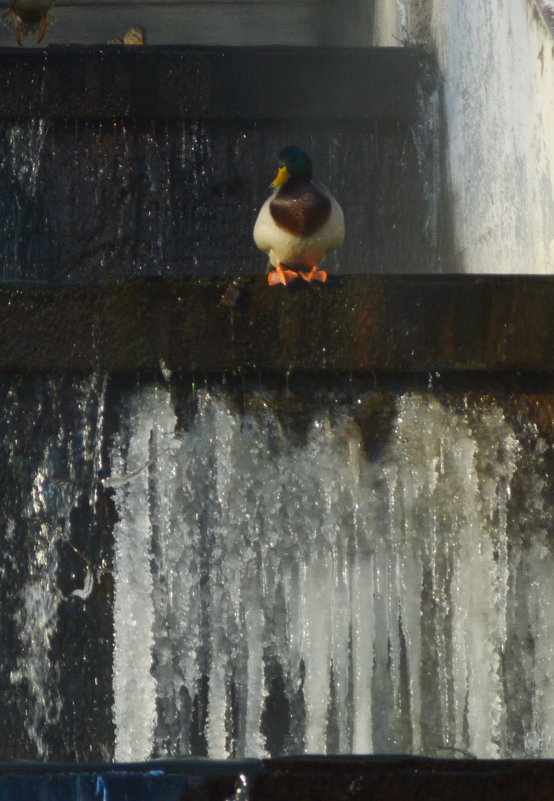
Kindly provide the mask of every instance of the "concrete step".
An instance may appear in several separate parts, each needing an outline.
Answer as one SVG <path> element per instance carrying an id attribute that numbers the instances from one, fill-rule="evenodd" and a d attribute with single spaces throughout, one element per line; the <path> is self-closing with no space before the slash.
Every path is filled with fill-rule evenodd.
<path id="1" fill-rule="evenodd" d="M 236 280 L 212 278 L 131 279 L 90 286 L 48 286 L 17 284 L 0 286 L 0 370 L 39 373 L 98 371 L 108 373 L 168 370 L 203 373 L 264 373 L 317 372 L 322 374 L 439 373 L 454 374 L 473 370 L 489 374 L 514 371 L 546 373 L 554 369 L 554 277 L 520 276 L 352 276 L 333 278 L 325 285 L 309 286 L 300 280 L 287 287 L 269 287 L 262 276 Z"/>

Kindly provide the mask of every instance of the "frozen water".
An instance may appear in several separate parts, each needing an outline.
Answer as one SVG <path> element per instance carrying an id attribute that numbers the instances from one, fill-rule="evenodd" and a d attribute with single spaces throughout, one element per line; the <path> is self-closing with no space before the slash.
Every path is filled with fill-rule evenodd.
<path id="1" fill-rule="evenodd" d="M 4 753 L 23 758 L 110 759 L 135 760 L 164 755 L 255 756 L 301 753 L 407 752 L 445 756 L 444 747 L 464 748 L 481 757 L 554 756 L 554 610 L 551 489 L 552 461 L 551 433 L 533 404 L 458 393 L 407 392 L 330 395 L 319 404 L 285 389 L 197 390 L 178 383 L 114 382 L 106 389 L 100 379 L 5 379 L 0 385 L 6 414 L 2 419 L 2 552 L 0 556 L 3 649 L 0 670 L 8 726 Z"/>
<path id="2" fill-rule="evenodd" d="M 152 755 L 205 754 L 214 757 L 310 752 L 401 752 L 441 754 L 443 746 L 466 748 L 481 757 L 554 754 L 554 659 L 551 614 L 554 599 L 549 580 L 553 557 L 544 529 L 537 527 L 543 506 L 541 481 L 531 488 L 529 475 L 541 475 L 544 446 L 531 422 L 517 434 L 498 404 L 475 405 L 462 398 L 439 400 L 423 392 L 398 395 L 391 432 L 378 454 L 367 452 L 351 408 L 312 412 L 304 435 L 291 433 L 263 394 L 240 413 L 229 395 L 199 392 L 196 412 L 185 431 L 177 422 L 168 389 L 146 388 L 132 400 L 128 430 L 122 433 L 111 456 L 119 520 L 116 527 L 115 685 L 116 759 L 143 759 Z M 513 512 L 514 486 L 525 506 Z M 521 539 L 533 538 L 530 550 Z"/>

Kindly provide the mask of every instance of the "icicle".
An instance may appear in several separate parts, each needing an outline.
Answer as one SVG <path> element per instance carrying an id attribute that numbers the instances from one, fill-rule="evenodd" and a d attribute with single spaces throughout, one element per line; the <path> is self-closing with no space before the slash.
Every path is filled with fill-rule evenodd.
<path id="1" fill-rule="evenodd" d="M 160 435 L 171 436 L 175 425 L 175 419 L 168 405 L 168 393 L 144 390 L 130 410 L 130 437 L 128 442 L 121 441 L 112 461 L 112 473 L 120 479 L 131 473 L 133 478 L 118 487 L 115 501 L 119 519 L 115 527 L 115 590 L 114 613 L 115 642 L 114 659 L 114 712 L 116 727 L 116 760 L 121 761 L 144 760 L 151 755 L 156 709 L 156 689 L 152 672 L 153 622 L 154 618 L 153 599 L 154 587 L 150 567 L 152 527 L 149 512 L 151 490 L 148 470 L 142 468 L 146 465 L 155 465 L 158 453 L 151 447 Z"/>

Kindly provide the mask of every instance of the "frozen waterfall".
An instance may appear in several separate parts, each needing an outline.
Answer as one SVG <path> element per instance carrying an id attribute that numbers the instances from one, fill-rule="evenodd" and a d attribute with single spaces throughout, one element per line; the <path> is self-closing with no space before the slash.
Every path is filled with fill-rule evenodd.
<path id="1" fill-rule="evenodd" d="M 270 393 L 253 395 L 242 410 L 225 392 L 199 391 L 188 425 L 179 425 L 168 388 L 144 387 L 133 394 L 111 453 L 111 477 L 118 517 L 115 529 L 115 715 L 117 760 L 138 760 L 163 755 L 256 756 L 301 753 L 403 752 L 448 755 L 442 748 L 462 747 L 481 757 L 554 756 L 554 621 L 553 552 L 546 529 L 544 455 L 547 446 L 530 421 L 516 429 L 498 403 L 474 403 L 464 396 L 438 398 L 425 392 L 397 394 L 386 440 L 368 450 L 357 423 L 357 407 L 373 402 L 366 397 L 309 413 L 304 432 L 288 430 Z"/>

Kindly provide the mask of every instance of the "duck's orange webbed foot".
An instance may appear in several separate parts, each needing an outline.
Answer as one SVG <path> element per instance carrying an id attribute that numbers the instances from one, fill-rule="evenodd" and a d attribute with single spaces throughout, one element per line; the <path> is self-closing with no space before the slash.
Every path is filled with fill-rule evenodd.
<path id="1" fill-rule="evenodd" d="M 291 270 L 287 269 L 284 270 L 278 261 L 274 269 L 270 271 L 267 277 L 268 283 L 271 287 L 280 284 L 287 285 L 298 278 L 299 274 Z"/>
<path id="2" fill-rule="evenodd" d="M 311 283 L 314 281 L 317 281 L 322 283 L 326 282 L 328 278 L 328 273 L 324 270 L 320 270 L 317 266 L 313 266 L 309 273 L 300 272 L 299 274 L 306 282 Z"/>
<path id="3" fill-rule="evenodd" d="M 45 14 L 43 18 L 40 26 L 39 33 L 37 40 L 37 43 L 40 43 L 43 39 L 45 35 L 47 29 L 48 23 L 48 14 Z"/>
<path id="4" fill-rule="evenodd" d="M 12 9 L 11 13 L 12 15 L 15 33 L 16 40 L 19 46 L 22 46 L 23 42 L 22 41 L 22 34 L 21 23 L 19 18 L 16 12 Z"/>

